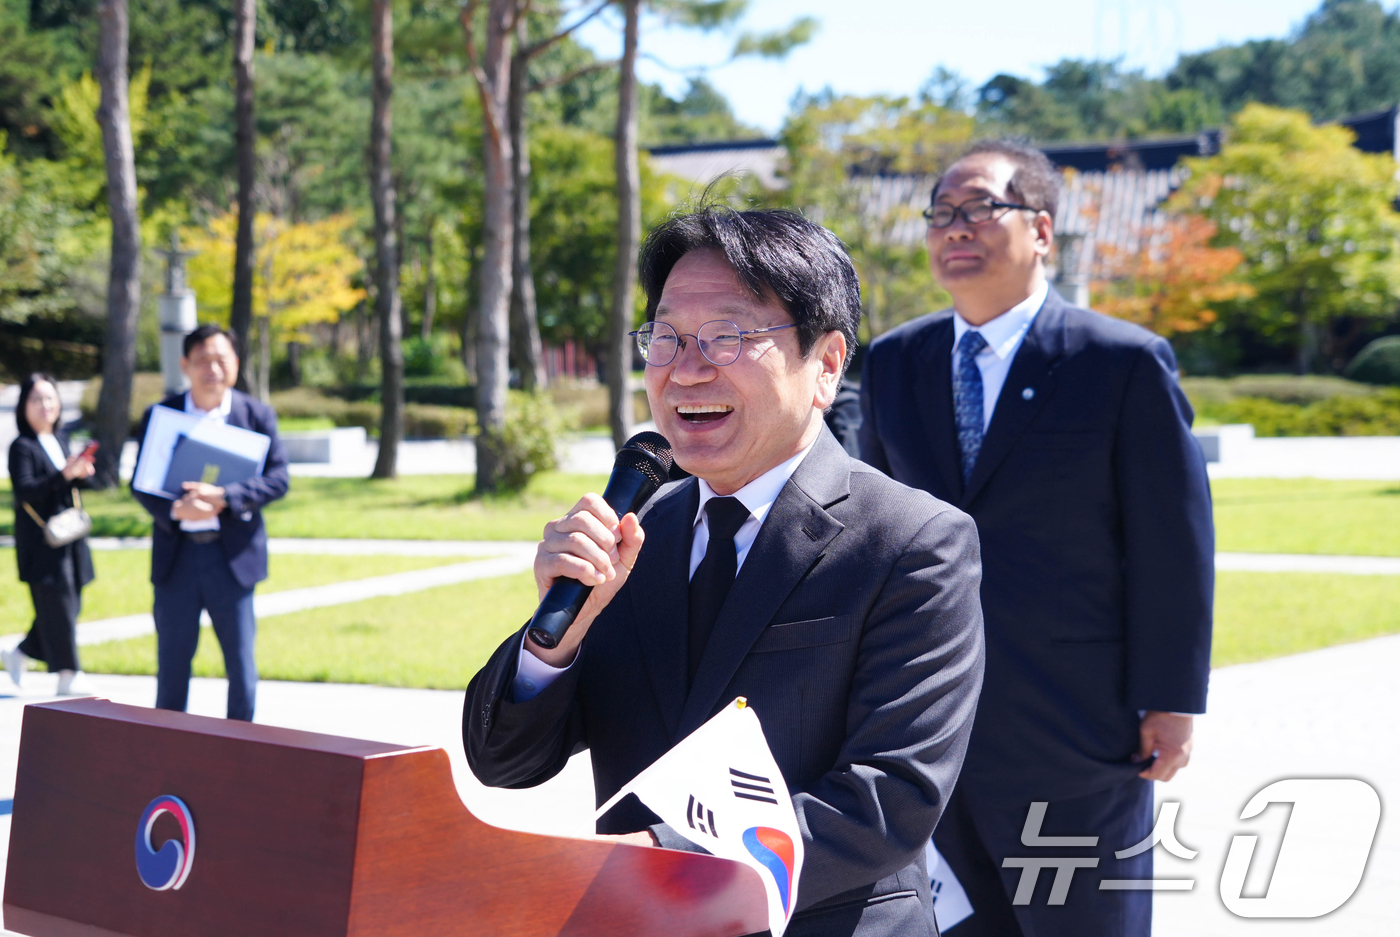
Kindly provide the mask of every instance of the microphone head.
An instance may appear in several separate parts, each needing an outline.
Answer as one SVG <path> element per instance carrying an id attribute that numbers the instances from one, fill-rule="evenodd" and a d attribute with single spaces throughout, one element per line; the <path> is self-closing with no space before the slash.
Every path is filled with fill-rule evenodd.
<path id="1" fill-rule="evenodd" d="M 623 450 L 632 449 L 647 453 L 655 459 L 668 476 L 674 463 L 670 443 L 661 434 L 650 431 L 646 431 L 637 434 L 630 438 L 624 445 Z"/>

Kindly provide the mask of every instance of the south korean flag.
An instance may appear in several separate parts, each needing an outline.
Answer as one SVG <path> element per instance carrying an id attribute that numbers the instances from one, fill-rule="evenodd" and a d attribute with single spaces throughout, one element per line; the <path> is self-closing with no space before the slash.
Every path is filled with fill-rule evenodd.
<path id="1" fill-rule="evenodd" d="M 756 870 L 766 887 L 772 937 L 782 936 L 796 906 L 798 886 L 804 855 L 802 838 L 787 787 L 767 744 L 758 717 L 741 696 L 628 783 L 596 812 L 599 818 L 628 794 L 634 794 L 675 831 L 717 856 L 741 862 Z"/>

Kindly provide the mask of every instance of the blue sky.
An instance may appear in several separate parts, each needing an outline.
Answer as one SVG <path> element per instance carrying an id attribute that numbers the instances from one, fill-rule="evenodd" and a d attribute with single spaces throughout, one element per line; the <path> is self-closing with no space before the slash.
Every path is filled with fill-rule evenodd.
<path id="1" fill-rule="evenodd" d="M 711 69 L 709 79 L 728 96 L 741 120 L 775 133 L 795 93 L 831 87 L 840 92 L 913 94 L 939 64 L 945 65 L 979 84 L 1000 71 L 1039 79 L 1043 67 L 1064 58 L 1123 58 L 1128 65 L 1160 74 L 1182 53 L 1250 39 L 1284 36 L 1320 5 L 1320 0 L 1013 0 L 952 3 L 911 0 L 754 0 L 740 28 L 758 31 L 780 27 L 803 15 L 815 16 L 823 25 L 816 39 L 783 62 L 741 61 Z M 643 23 L 641 76 L 676 91 L 685 88 L 685 76 L 671 69 L 722 63 L 733 45 L 733 36 L 668 28 L 653 18 Z M 619 54 L 620 32 L 615 18 L 580 29 L 580 40 L 608 58 Z"/>

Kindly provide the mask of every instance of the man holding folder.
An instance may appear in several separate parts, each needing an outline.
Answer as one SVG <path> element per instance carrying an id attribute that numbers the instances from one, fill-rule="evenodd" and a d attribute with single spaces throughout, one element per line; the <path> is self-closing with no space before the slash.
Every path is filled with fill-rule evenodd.
<path id="1" fill-rule="evenodd" d="M 133 489 L 133 494 L 153 516 L 152 575 L 158 650 L 157 708 L 186 710 L 191 663 L 198 644 L 201 613 L 207 609 L 223 653 L 229 682 L 227 718 L 253 720 L 257 678 L 254 650 L 256 625 L 252 603 L 255 584 L 267 577 L 267 539 L 260 508 L 286 494 L 289 482 L 287 460 L 278 438 L 276 416 L 271 407 L 233 388 L 240 365 L 231 334 L 216 325 L 203 325 L 185 337 L 181 367 L 191 384 L 189 392 L 168 397 L 157 405 L 265 435 L 271 439 L 261 474 L 236 483 L 183 482 L 184 495 L 174 500 Z M 144 445 L 153 407 L 144 414 L 139 434 Z"/>

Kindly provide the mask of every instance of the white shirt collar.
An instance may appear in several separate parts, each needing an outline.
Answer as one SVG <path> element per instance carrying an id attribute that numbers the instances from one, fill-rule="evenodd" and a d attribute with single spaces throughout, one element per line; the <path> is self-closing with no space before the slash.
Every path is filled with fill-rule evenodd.
<path id="1" fill-rule="evenodd" d="M 954 315 L 954 349 L 967 331 L 979 331 L 988 344 L 989 350 L 999 358 L 1004 358 L 1015 351 L 1047 298 L 1049 287 L 1048 281 L 1042 281 L 1041 285 L 1028 297 L 1002 314 L 980 326 L 972 326 L 959 314 Z"/>
<path id="2" fill-rule="evenodd" d="M 761 524 L 789 479 L 815 444 L 815 440 L 809 446 L 794 456 L 764 473 L 732 494 L 750 510 L 751 516 Z M 700 501 L 694 522 L 697 526 L 705 515 L 705 505 L 710 499 L 719 496 L 703 478 L 699 480 Z"/>
<path id="3" fill-rule="evenodd" d="M 231 411 L 232 393 L 231 389 L 226 389 L 220 405 L 216 411 L 206 411 L 199 408 L 193 401 L 192 393 L 187 391 L 185 395 L 185 412 L 201 417 L 216 416 L 226 420 Z"/>

